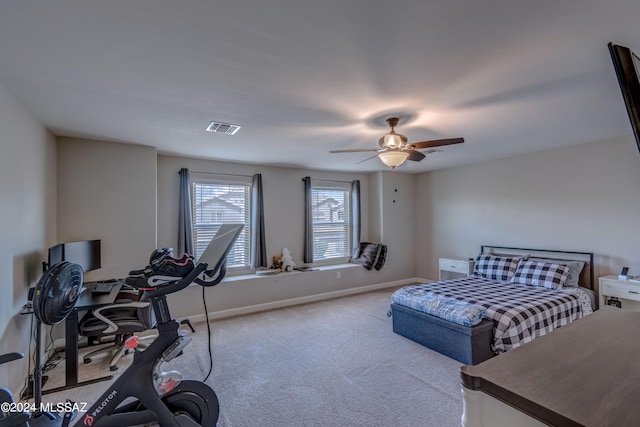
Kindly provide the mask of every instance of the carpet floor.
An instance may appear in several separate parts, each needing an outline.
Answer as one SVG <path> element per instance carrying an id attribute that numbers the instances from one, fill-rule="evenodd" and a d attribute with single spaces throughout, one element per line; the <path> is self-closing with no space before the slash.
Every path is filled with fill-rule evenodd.
<path id="1" fill-rule="evenodd" d="M 207 382 L 217 393 L 220 403 L 220 427 L 270 426 L 459 426 L 462 409 L 459 375 L 461 363 L 426 348 L 392 332 L 391 319 L 387 317 L 392 289 L 377 291 L 237 317 L 212 321 L 213 372 Z M 210 368 L 206 323 L 195 323 L 196 333 L 183 355 L 164 365 L 163 370 L 177 369 L 187 378 L 202 380 Z M 67 398 L 80 402 L 93 402 L 106 387 L 107 383 L 103 382 L 42 397 L 45 402 L 62 402 Z M 110 374 L 107 359 L 102 358 L 80 367 L 80 381 Z M 44 389 L 57 386 L 64 379 L 64 362 L 48 373 L 50 380 Z M 122 375 L 131 356 L 126 356 L 115 375 Z"/>

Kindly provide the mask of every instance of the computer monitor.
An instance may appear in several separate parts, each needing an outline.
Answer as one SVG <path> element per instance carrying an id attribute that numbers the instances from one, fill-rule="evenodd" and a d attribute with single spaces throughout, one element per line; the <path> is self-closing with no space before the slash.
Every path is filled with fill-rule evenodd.
<path id="1" fill-rule="evenodd" d="M 49 268 L 55 265 L 64 261 L 64 244 L 61 243 L 56 245 L 49 248 L 48 252 L 48 256 L 47 267 Z"/>
<path id="2" fill-rule="evenodd" d="M 89 241 L 83 241 L 62 243 L 49 248 L 48 253 L 48 264 L 49 268 L 56 264 L 65 261 L 76 263 L 81 266 L 84 272 L 95 270 L 101 268 L 101 240 L 91 240 Z"/>
<path id="3" fill-rule="evenodd" d="M 208 265 L 207 270 L 217 271 L 223 264 L 241 232 L 244 226 L 243 224 L 223 224 L 218 231 L 198 260 L 198 263 L 205 263 Z"/>

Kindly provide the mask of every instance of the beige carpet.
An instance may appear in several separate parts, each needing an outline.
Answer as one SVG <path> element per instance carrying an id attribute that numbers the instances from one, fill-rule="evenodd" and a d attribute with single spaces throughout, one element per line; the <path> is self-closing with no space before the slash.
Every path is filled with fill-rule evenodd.
<path id="1" fill-rule="evenodd" d="M 220 426 L 434 426 L 459 426 L 462 409 L 459 380 L 460 363 L 430 350 L 392 332 L 391 319 L 386 316 L 393 288 L 374 292 L 211 322 L 214 371 L 207 383 L 217 392 L 221 405 Z M 203 379 L 208 369 L 207 334 L 206 323 L 194 324 L 197 331 L 184 354 L 165 366 L 166 369 L 179 369 L 185 378 Z M 67 397 L 78 402 L 93 401 L 107 385 L 99 383 L 56 394 L 44 395 L 44 401 L 61 402 Z M 106 361 L 97 360 L 80 368 L 80 380 L 110 374 Z M 62 381 L 64 362 L 47 374 L 52 378 L 45 388 L 53 387 Z M 125 370 L 127 363 L 122 363 L 117 375 Z"/>

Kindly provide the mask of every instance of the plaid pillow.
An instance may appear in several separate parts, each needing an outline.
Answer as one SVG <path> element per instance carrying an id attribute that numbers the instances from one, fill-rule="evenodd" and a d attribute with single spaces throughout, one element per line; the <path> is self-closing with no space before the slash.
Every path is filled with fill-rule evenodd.
<path id="1" fill-rule="evenodd" d="M 557 289 L 562 287 L 566 282 L 569 275 L 569 267 L 564 265 L 536 261 L 534 260 L 519 261 L 518 267 L 511 281 L 512 283 L 543 287 L 551 289 Z"/>
<path id="2" fill-rule="evenodd" d="M 576 287 L 580 286 L 580 276 L 582 271 L 586 264 L 584 261 L 572 260 L 560 260 L 556 259 L 535 257 L 531 259 L 541 262 L 545 262 L 553 264 L 566 265 L 569 269 L 568 277 L 563 287 Z"/>
<path id="3" fill-rule="evenodd" d="M 384 265 L 386 260 L 387 250 L 387 245 L 381 245 L 377 260 L 376 261 L 374 265 L 374 268 L 379 271 Z"/>
<path id="4" fill-rule="evenodd" d="M 480 254 L 477 258 L 474 267 L 474 275 L 483 277 L 491 280 L 508 281 L 512 278 L 518 265 L 519 257 L 512 257 L 496 256 L 488 254 Z"/>

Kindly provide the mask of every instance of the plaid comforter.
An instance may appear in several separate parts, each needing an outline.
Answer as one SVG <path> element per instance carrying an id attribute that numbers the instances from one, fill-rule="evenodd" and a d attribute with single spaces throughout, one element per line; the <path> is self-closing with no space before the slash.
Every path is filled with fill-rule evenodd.
<path id="1" fill-rule="evenodd" d="M 588 294 L 579 288 L 552 289 L 501 282 L 473 276 L 463 278 L 405 287 L 395 292 L 391 301 L 420 311 L 420 298 L 428 298 L 429 294 L 441 295 L 485 307 L 487 312 L 486 317 L 494 321 L 494 341 L 492 348 L 497 353 L 505 352 L 591 313 L 592 311 Z M 409 305 L 406 300 L 414 298 L 413 302 Z"/>

